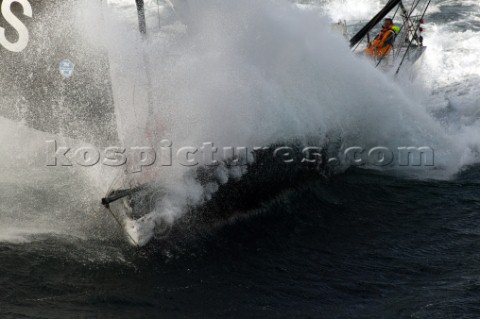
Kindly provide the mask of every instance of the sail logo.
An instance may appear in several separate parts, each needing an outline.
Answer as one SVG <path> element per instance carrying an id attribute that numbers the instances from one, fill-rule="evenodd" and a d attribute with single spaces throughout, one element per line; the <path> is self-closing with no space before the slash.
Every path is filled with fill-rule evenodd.
<path id="1" fill-rule="evenodd" d="M 14 42 L 9 41 L 6 36 L 6 29 L 0 26 L 0 45 L 6 49 L 12 52 L 20 52 L 24 50 L 27 46 L 29 41 L 29 32 L 27 28 L 23 22 L 12 12 L 12 4 L 17 3 L 21 6 L 23 11 L 23 15 L 27 17 L 32 18 L 33 14 L 32 8 L 28 0 L 3 0 L 0 8 L 1 12 L 1 15 L 10 26 L 13 27 L 18 34 L 18 39 Z"/>
<path id="2" fill-rule="evenodd" d="M 75 64 L 68 59 L 64 59 L 66 60 L 61 61 L 59 65 L 59 70 L 61 74 L 62 75 L 66 78 L 72 77 L 75 65 Z"/>

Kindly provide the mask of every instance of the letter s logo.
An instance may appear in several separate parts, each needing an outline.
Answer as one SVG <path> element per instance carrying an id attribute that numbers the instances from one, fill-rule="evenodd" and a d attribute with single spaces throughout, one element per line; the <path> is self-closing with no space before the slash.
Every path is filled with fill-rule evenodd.
<path id="1" fill-rule="evenodd" d="M 12 13 L 11 8 L 12 4 L 15 2 L 19 3 L 23 9 L 23 14 L 28 17 L 32 18 L 32 8 L 30 4 L 27 0 L 3 0 L 1 7 L 1 11 L 3 14 L 5 19 L 18 33 L 18 38 L 17 42 L 13 43 L 9 42 L 5 35 L 5 29 L 2 27 L 0 27 L 0 44 L 10 51 L 15 52 L 20 52 L 25 49 L 28 43 L 29 39 L 29 34 L 28 30 L 24 24 Z"/>

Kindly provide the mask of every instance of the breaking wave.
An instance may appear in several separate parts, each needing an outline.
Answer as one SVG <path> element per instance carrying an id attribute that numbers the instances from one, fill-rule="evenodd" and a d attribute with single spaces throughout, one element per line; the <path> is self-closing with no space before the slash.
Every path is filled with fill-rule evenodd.
<path id="1" fill-rule="evenodd" d="M 467 81 L 463 72 L 470 66 L 459 64 L 454 56 L 461 55 L 473 60 L 478 56 L 478 49 L 472 41 L 479 31 L 467 31 L 460 35 L 456 30 L 432 22 L 427 28 L 428 53 L 413 83 L 403 79 L 395 80 L 377 70 L 365 59 L 353 56 L 345 39 L 330 30 L 330 22 L 341 17 L 338 10 L 347 8 L 340 2 L 328 11 L 316 9 L 316 2 L 309 6 L 298 6 L 286 1 L 222 0 L 186 1 L 173 12 L 167 4 L 158 8 L 159 17 L 169 17 L 169 25 L 153 24 L 154 31 L 144 38 L 138 34 L 135 17 L 123 7 L 121 1 L 112 1 L 113 5 L 100 12 L 98 4 L 85 2 L 78 14 L 77 27 L 89 43 L 97 46 L 102 42 L 109 54 L 120 141 L 127 147 L 149 144 L 156 147 L 163 138 L 172 141 L 174 150 L 186 146 L 199 147 L 210 141 L 218 147 L 247 147 L 279 145 L 326 146 L 333 140 L 339 141 L 338 152 L 352 146 L 359 146 L 366 149 L 383 146 L 394 150 L 403 146 L 430 147 L 435 151 L 435 168 L 419 168 L 392 166 L 377 169 L 393 174 L 422 178 L 449 178 L 467 165 L 477 162 L 478 111 L 477 82 L 473 70 Z M 223 164 L 210 173 L 217 177 L 208 184 L 200 182 L 197 170 L 176 164 L 171 167 L 149 167 L 145 173 L 158 175 L 158 185 L 165 191 L 152 210 L 132 225 L 134 235 L 142 242 L 148 241 L 154 233 L 155 226 L 166 223 L 172 224 L 194 207 L 208 206 L 208 201 L 221 186 L 240 179 L 248 172 L 248 167 L 229 169 Z M 468 48 L 463 50 L 448 41 L 449 34 L 459 35 Z M 99 173 L 94 179 L 97 187 L 114 177 Z M 375 1 L 367 1 L 365 5 L 373 10 L 379 3 Z M 355 18 L 355 11 L 345 10 L 346 18 Z M 340 162 L 335 169 L 342 172 L 347 166 Z M 454 94 L 444 96 L 446 86 Z M 134 98 L 126 96 L 134 88 Z M 450 56 L 448 45 L 455 51 Z M 435 9 L 440 10 L 441 0 Z"/>

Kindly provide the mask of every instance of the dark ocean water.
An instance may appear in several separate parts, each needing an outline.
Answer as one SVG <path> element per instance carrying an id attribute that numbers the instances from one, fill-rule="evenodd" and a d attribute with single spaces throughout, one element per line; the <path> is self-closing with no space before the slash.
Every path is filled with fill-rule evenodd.
<path id="1" fill-rule="evenodd" d="M 408 180 L 385 176 L 371 171 L 352 170 L 336 177 L 328 184 L 317 182 L 306 184 L 271 204 L 260 214 L 165 248 L 137 250 L 119 241 L 82 240 L 66 236 L 38 235 L 25 244 L 0 243 L 0 318 L 196 318 L 232 317 L 237 318 L 478 318 L 480 311 L 480 167 L 473 167 L 460 174 L 455 180 L 447 182 Z"/>

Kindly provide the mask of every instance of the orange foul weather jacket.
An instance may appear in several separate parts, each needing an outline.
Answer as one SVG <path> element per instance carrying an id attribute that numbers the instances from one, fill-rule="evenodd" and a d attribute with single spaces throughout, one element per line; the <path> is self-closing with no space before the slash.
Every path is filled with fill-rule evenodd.
<path id="1" fill-rule="evenodd" d="M 369 42 L 367 47 L 364 51 L 366 54 L 372 57 L 380 58 L 384 56 L 389 53 L 392 48 L 394 39 L 396 35 L 391 26 L 388 30 L 383 29 L 373 41 Z"/>

